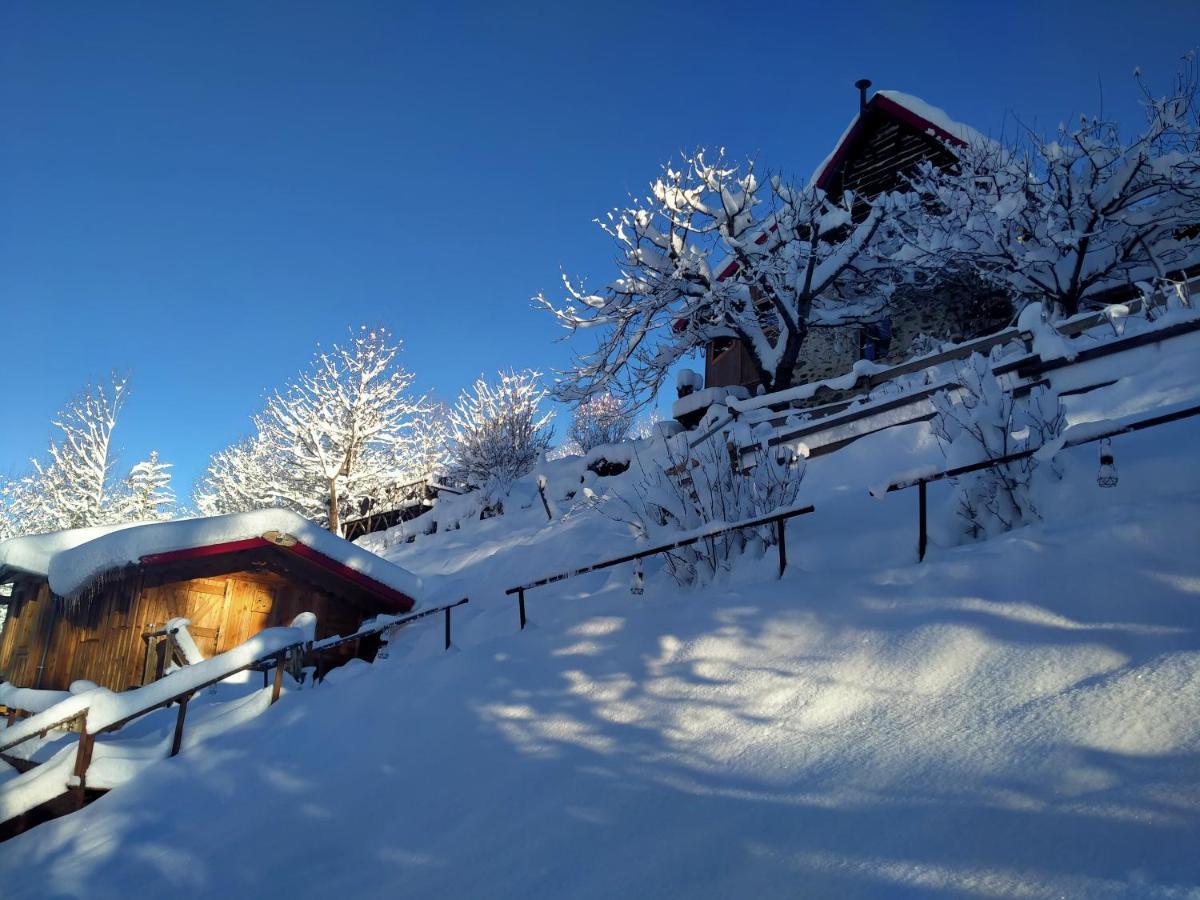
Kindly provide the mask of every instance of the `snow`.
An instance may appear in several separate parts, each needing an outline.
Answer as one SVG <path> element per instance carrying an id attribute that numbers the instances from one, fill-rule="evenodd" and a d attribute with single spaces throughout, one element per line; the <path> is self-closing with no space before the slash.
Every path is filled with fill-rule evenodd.
<path id="1" fill-rule="evenodd" d="M 170 619 L 163 628 L 172 638 L 187 664 L 191 665 L 203 661 L 204 657 L 190 634 L 188 627 L 191 623 L 190 619 L 182 617 Z"/>
<path id="2" fill-rule="evenodd" d="M 0 683 L 0 704 L 11 709 L 19 709 L 34 713 L 41 712 L 70 696 L 70 692 L 40 690 L 18 687 L 10 683 Z"/>
<path id="3" fill-rule="evenodd" d="M 43 577 L 48 574 L 50 561 L 59 553 L 113 532 L 130 526 L 126 525 L 112 525 L 73 529 L 63 531 L 17 537 L 0 542 L 0 575 L 10 572 L 18 572 Z"/>
<path id="4" fill-rule="evenodd" d="M 422 598 L 424 593 L 421 579 L 311 523 L 295 513 L 281 509 L 264 509 L 251 512 L 139 525 L 111 532 L 83 542 L 60 548 L 50 557 L 47 569 L 51 589 L 59 596 L 72 597 L 103 573 L 136 563 L 144 556 L 259 537 L 270 530 L 290 534 L 306 546 L 384 585 L 416 599 Z"/>
<path id="5" fill-rule="evenodd" d="M 679 398 L 672 404 L 671 413 L 672 417 L 676 419 L 707 408 L 717 403 L 735 402 L 749 398 L 749 392 L 745 387 L 738 385 L 705 388 Z"/>

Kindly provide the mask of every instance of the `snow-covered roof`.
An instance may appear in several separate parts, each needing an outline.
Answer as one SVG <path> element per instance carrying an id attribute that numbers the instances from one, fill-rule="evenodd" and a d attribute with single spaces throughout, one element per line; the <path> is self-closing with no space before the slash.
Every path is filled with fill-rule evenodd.
<path id="1" fill-rule="evenodd" d="M 117 529 L 91 529 L 10 540 L 0 544 L 0 565 L 47 576 L 51 590 L 59 596 L 74 597 L 104 573 L 136 564 L 153 565 L 172 561 L 184 555 L 209 555 L 275 545 L 357 581 L 367 590 L 381 586 L 415 601 L 423 592 L 423 580 L 410 572 L 319 527 L 293 512 L 280 509 L 267 509 L 250 512 L 131 526 Z M 14 549 L 8 545 L 24 542 Z"/>
<path id="2" fill-rule="evenodd" d="M 50 560 L 59 553 L 129 526 L 128 525 L 90 527 L 17 537 L 0 542 L 0 578 L 18 573 L 44 577 L 48 575 Z"/>

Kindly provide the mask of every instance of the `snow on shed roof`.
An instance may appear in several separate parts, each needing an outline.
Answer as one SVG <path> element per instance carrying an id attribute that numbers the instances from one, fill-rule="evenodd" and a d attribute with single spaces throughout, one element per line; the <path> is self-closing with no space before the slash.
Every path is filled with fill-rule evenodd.
<path id="1" fill-rule="evenodd" d="M 73 529 L 56 532 L 16 537 L 0 542 L 0 578 L 15 573 L 47 577 L 50 561 L 56 554 L 129 526 L 124 524 Z"/>
<path id="2" fill-rule="evenodd" d="M 396 592 L 414 601 L 423 593 L 423 582 L 418 576 L 319 527 L 291 511 L 279 509 L 267 509 L 250 512 L 156 523 L 147 523 L 116 529 L 83 529 L 83 535 L 70 532 L 39 536 L 31 549 L 23 549 L 20 561 L 38 564 L 38 569 L 22 568 L 35 574 L 46 574 L 52 591 L 62 597 L 75 597 L 97 577 L 112 570 L 138 564 L 157 565 L 184 558 L 211 555 L 275 544 L 354 581 L 367 590 Z M 266 537 L 268 531 L 295 538 L 295 544 Z M 0 564 L 6 563 L 8 541 L 0 546 Z M 34 538 L 15 539 L 33 542 Z"/>

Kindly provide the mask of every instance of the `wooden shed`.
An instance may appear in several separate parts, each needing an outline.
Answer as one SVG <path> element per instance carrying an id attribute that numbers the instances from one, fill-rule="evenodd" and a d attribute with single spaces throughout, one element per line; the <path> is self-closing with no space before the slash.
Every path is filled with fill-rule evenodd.
<path id="1" fill-rule="evenodd" d="M 117 530 L 92 529 L 12 539 L 0 544 L 0 583 L 11 585 L 6 621 L 0 636 L 0 679 L 24 687 L 63 691 L 80 678 L 117 691 L 140 685 L 161 673 L 161 649 L 156 640 L 168 620 L 189 618 L 188 629 L 202 654 L 208 657 L 232 648 L 267 627 L 288 625 L 302 611 L 317 615 L 317 638 L 354 632 L 366 618 L 410 611 L 421 582 L 408 572 L 283 510 L 264 510 L 251 513 L 134 526 Z M 364 644 L 360 653 L 373 656 L 374 648 Z"/>

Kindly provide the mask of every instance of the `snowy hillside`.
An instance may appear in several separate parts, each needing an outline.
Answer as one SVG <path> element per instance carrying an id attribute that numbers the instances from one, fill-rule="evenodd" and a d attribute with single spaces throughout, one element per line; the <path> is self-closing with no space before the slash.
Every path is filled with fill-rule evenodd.
<path id="1" fill-rule="evenodd" d="M 364 540 L 419 576 L 442 575 L 473 598 L 455 622 L 455 647 L 445 654 L 438 625 L 415 625 L 395 639 L 386 660 L 337 670 L 317 689 L 298 690 L 243 727 L 197 743 L 83 810 L 0 844 L 0 883 L 5 897 L 326 897 L 849 897 L 862 896 L 1183 897 L 1200 891 L 1200 493 L 1195 457 L 1200 423 L 1193 419 L 1114 440 L 1120 481 L 1113 490 L 1098 489 L 1095 444 L 1065 452 L 1065 478 L 1041 501 L 1046 521 L 986 542 L 934 548 L 916 564 L 916 498 L 911 491 L 872 498 L 867 489 L 942 458 L 925 424 L 893 428 L 809 463 L 801 499 L 818 510 L 788 527 L 790 568 L 778 581 L 773 557 L 743 561 L 714 587 L 682 590 L 656 565 L 647 567 L 646 594 L 631 596 L 626 566 L 529 592 L 530 627 L 521 633 L 507 586 L 620 552 L 632 545 L 626 526 L 589 511 L 549 522 L 534 493 L 501 516 L 402 543 L 398 534 Z M 1184 355 L 1067 402 L 1073 425 L 1195 399 L 1195 356 Z M 930 488 L 935 524 L 947 521 L 948 484 Z"/>

